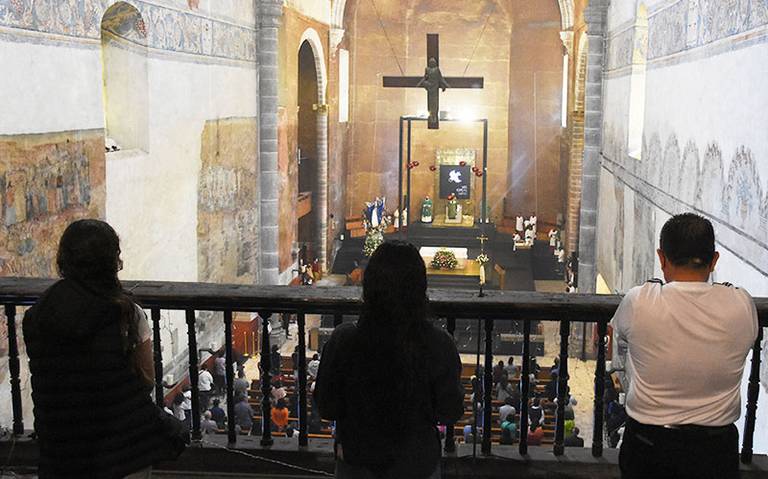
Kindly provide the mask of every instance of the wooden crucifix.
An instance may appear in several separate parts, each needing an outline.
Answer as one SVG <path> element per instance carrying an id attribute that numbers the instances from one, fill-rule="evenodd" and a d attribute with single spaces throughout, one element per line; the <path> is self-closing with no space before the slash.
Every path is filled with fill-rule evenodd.
<path id="1" fill-rule="evenodd" d="M 484 88 L 484 77 L 443 77 L 439 67 L 439 34 L 427 34 L 427 54 L 428 64 L 423 77 L 413 77 L 403 76 L 399 77 L 387 76 L 383 77 L 383 87 L 388 88 L 423 88 L 428 92 L 429 129 L 439 129 L 440 98 L 440 88 L 444 91 L 448 88 L 479 89 Z"/>

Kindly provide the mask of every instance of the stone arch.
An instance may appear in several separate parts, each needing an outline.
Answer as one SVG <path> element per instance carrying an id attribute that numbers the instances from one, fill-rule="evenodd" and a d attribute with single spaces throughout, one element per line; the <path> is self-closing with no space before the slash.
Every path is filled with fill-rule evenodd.
<path id="1" fill-rule="evenodd" d="M 315 65 L 317 73 L 318 89 L 318 104 L 325 104 L 328 76 L 325 59 L 323 43 L 317 31 L 312 28 L 307 28 L 302 35 L 299 44 L 299 50 L 305 41 L 311 46 L 315 59 Z"/>
<path id="2" fill-rule="evenodd" d="M 343 28 L 343 23 L 347 0 L 334 0 L 331 9 L 331 27 L 341 29 Z"/>
<path id="3" fill-rule="evenodd" d="M 561 14 L 561 24 L 562 30 L 568 30 L 573 28 L 574 22 L 574 0 L 558 0 L 559 5 Z"/>
<path id="4" fill-rule="evenodd" d="M 302 35 L 296 53 L 297 59 L 301 48 L 306 42 L 311 48 L 315 61 L 315 70 L 317 75 L 318 105 L 316 118 L 317 136 L 316 150 L 317 154 L 317 172 L 316 195 L 314 207 L 316 211 L 316 223 L 317 231 L 316 236 L 318 243 L 317 258 L 323 269 L 327 269 L 328 253 L 328 132 L 328 113 L 326 99 L 328 76 L 323 43 L 317 31 L 312 28 L 307 28 Z"/>
<path id="5" fill-rule="evenodd" d="M 571 146 L 569 165 L 568 196 L 566 227 L 567 247 L 569 252 L 578 251 L 578 238 L 581 203 L 581 196 L 583 169 L 585 106 L 587 58 L 588 52 L 588 39 L 586 35 L 581 35 L 577 49 L 575 50 L 576 62 L 573 107 L 570 124 Z"/>
<path id="6" fill-rule="evenodd" d="M 148 151 L 149 147 L 148 113 L 149 105 L 148 80 L 148 37 L 146 24 L 139 10 L 133 4 L 123 1 L 114 3 L 104 11 L 100 24 L 104 114 L 108 147 L 114 145 L 121 149 L 137 149 Z M 130 76 L 125 74 L 130 71 Z"/>

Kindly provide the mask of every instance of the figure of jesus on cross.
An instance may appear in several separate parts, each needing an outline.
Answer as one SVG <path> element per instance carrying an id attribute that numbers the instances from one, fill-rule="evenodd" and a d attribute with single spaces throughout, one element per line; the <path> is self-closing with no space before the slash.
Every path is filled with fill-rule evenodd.
<path id="1" fill-rule="evenodd" d="M 429 129 L 439 129 L 440 99 L 440 89 L 444 91 L 449 88 L 463 88 L 482 89 L 484 85 L 484 77 L 452 77 L 444 78 L 439 67 L 439 34 L 427 34 L 427 54 L 428 64 L 422 77 L 410 77 L 406 76 L 396 77 L 384 76 L 383 81 L 383 86 L 389 88 L 423 88 L 428 92 Z"/>

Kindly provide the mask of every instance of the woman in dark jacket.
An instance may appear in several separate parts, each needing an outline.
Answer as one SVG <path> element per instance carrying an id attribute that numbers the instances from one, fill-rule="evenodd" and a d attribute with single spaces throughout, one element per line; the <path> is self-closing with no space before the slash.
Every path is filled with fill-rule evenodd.
<path id="1" fill-rule="evenodd" d="M 336 478 L 425 478 L 440 477 L 441 444 L 437 424 L 453 425 L 463 414 L 464 392 L 460 381 L 461 363 L 454 342 L 450 336 L 427 320 L 428 303 L 425 263 L 414 246 L 400 242 L 389 242 L 380 246 L 371 257 L 363 279 L 364 312 L 356 324 L 348 323 L 336 328 L 323 352 L 314 395 L 323 418 L 336 421 Z"/>
<path id="2" fill-rule="evenodd" d="M 153 378 L 152 348 L 146 316 L 124 292 L 117 275 L 122 266 L 118 238 L 114 230 L 106 223 L 96 220 L 81 220 L 70 224 L 61 237 L 56 264 L 62 279 L 49 288 L 25 315 L 23 329 L 30 364 L 36 433 L 40 451 L 39 478 L 85 478 L 116 479 L 148 469 L 155 461 L 175 458 L 184 447 L 180 423 L 154 405 L 149 396 Z"/>

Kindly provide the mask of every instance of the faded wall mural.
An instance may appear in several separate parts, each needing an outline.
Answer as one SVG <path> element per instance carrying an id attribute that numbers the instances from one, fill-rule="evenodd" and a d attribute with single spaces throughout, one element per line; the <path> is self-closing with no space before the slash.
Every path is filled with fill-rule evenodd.
<path id="1" fill-rule="evenodd" d="M 730 154 L 727 171 L 724 167 L 723 153 L 718 143 L 713 141 L 705 146 L 702 151 L 693 140 L 688 140 L 682 153 L 677 135 L 673 133 L 667 136 L 662 148 L 662 136 L 654 131 L 647 140 L 637 178 L 667 193 L 680 202 L 680 209 L 693 207 L 738 229 L 744 234 L 754 238 L 764 244 L 768 244 L 768 186 L 760 176 L 752 151 L 744 144 Z M 604 154 L 622 151 L 620 145 L 626 138 L 613 133 L 620 130 L 606 124 Z M 621 165 L 621 160 L 607 157 L 611 161 Z"/>
<path id="2" fill-rule="evenodd" d="M 105 201 L 105 162 L 103 130 L 33 135 L 0 136 L 0 276 L 27 276 L 56 277 L 55 256 L 59 237 L 67 225 L 73 220 L 85 217 L 103 218 Z"/>
<path id="3" fill-rule="evenodd" d="M 258 155 L 258 126 L 256 118 L 233 118 L 207 121 L 202 134 L 201 157 L 198 202 L 198 280 L 204 282 L 254 284 L 257 280 L 258 220 L 258 180 L 256 170 Z"/>
<path id="4" fill-rule="evenodd" d="M 144 32 L 146 40 L 140 42 L 152 48 L 195 55 L 251 62 L 256 60 L 256 31 L 252 28 L 210 18 L 191 12 L 186 12 L 139 0 L 118 3 L 118 8 L 131 8 L 127 4 L 134 5 L 140 14 L 138 30 Z M 102 19 L 110 2 L 106 0 L 68 0 L 46 1 L 24 0 L 0 0 L 0 26 L 23 29 L 75 38 L 99 39 Z"/>

